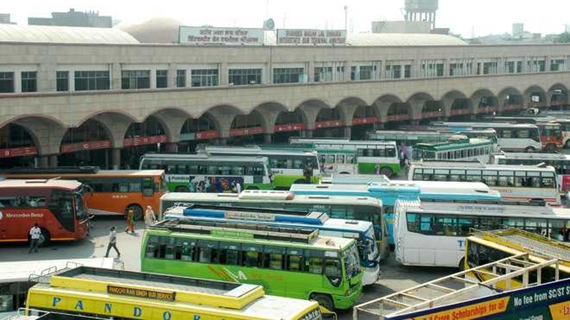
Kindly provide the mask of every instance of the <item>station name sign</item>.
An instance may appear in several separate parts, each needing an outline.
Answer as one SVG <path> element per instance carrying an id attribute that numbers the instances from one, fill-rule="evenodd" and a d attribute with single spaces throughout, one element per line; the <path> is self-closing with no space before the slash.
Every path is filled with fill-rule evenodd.
<path id="1" fill-rule="evenodd" d="M 175 301 L 175 292 L 164 292 L 154 291 L 142 289 L 123 287 L 108 285 L 107 288 L 107 293 L 111 294 L 136 297 L 164 301 Z"/>
<path id="2" fill-rule="evenodd" d="M 305 29 L 277 29 L 277 45 L 346 45 L 346 30 L 327 30 Z"/>
<path id="3" fill-rule="evenodd" d="M 207 27 L 202 27 L 180 26 L 179 33 L 179 43 L 185 45 L 263 45 L 264 39 L 264 29 L 248 28 L 229 28 Z"/>

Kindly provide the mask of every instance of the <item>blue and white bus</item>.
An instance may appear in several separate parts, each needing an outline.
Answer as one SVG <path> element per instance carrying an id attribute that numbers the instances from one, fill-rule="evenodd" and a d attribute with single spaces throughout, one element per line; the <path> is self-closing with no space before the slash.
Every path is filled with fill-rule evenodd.
<path id="1" fill-rule="evenodd" d="M 417 197 L 423 199 L 457 201 L 458 200 L 497 200 L 501 199 L 500 193 L 491 189 L 483 183 L 455 182 L 407 181 L 392 181 L 388 183 L 372 183 L 365 185 L 360 183 L 354 184 L 332 184 L 310 185 L 295 184 L 291 187 L 291 191 L 297 195 L 349 196 L 363 196 L 376 198 L 382 200 L 383 206 L 384 222 L 387 228 L 390 247 L 394 248 L 395 243 L 393 230 L 394 220 L 394 206 L 398 197 Z"/>
<path id="2" fill-rule="evenodd" d="M 197 221 L 207 221 L 217 225 L 232 224 L 247 224 L 289 228 L 318 229 L 320 235 L 331 237 L 355 239 L 359 250 L 360 264 L 364 270 L 363 285 L 370 285 L 376 283 L 380 275 L 379 264 L 380 255 L 374 234 L 374 229 L 372 223 L 368 221 L 332 219 L 325 213 L 319 212 L 312 212 L 305 216 L 292 214 L 286 211 L 272 210 L 267 209 L 238 207 L 226 208 L 216 206 L 200 205 L 195 205 L 188 207 L 172 207 L 165 212 L 165 219 L 177 219 L 182 218 Z"/>

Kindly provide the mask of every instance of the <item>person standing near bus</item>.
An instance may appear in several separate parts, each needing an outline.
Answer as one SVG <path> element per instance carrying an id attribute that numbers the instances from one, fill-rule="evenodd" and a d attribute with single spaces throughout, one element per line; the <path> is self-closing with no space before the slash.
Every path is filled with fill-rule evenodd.
<path id="1" fill-rule="evenodd" d="M 116 240 L 117 234 L 114 226 L 110 227 L 109 241 L 106 253 L 105 258 L 108 258 L 111 247 L 112 248 L 116 251 L 118 259 L 119 257 L 120 259 L 120 253 L 117 247 L 116 246 Z"/>
<path id="2" fill-rule="evenodd" d="M 152 208 L 152 206 L 148 205 L 146 210 L 145 213 L 145 223 L 147 227 L 149 227 L 156 223 L 157 219 L 155 214 Z"/>
<path id="3" fill-rule="evenodd" d="M 31 228 L 29 232 L 30 238 L 30 244 L 29 253 L 32 253 L 32 249 L 34 252 L 38 252 L 38 245 L 41 234 L 41 229 L 39 228 L 38 223 L 35 223 L 33 227 Z"/>
<path id="4" fill-rule="evenodd" d="M 125 230 L 126 234 L 127 233 L 131 232 L 133 234 L 135 233 L 134 218 L 134 210 L 133 208 L 129 208 L 127 214 L 127 226 Z"/>

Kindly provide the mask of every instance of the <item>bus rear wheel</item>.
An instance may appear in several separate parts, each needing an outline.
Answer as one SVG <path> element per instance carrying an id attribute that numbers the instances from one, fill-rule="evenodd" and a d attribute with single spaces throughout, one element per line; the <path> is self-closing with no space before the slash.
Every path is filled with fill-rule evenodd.
<path id="1" fill-rule="evenodd" d="M 51 240 L 51 238 L 50 233 L 46 230 L 42 228 L 41 231 L 40 237 L 38 241 L 38 247 L 46 247 L 50 244 Z"/>
<path id="2" fill-rule="evenodd" d="M 319 303 L 319 305 L 325 308 L 330 311 L 334 311 L 334 304 L 331 297 L 325 294 L 312 294 L 310 299 L 315 301 Z"/>
<path id="3" fill-rule="evenodd" d="M 387 167 L 382 167 L 380 171 L 380 174 L 384 175 L 389 178 L 392 177 L 393 173 L 393 170 L 391 168 Z"/>
<path id="4" fill-rule="evenodd" d="M 551 143 L 547 145 L 546 148 L 547 151 L 556 151 L 557 148 L 555 144 Z"/>
<path id="5" fill-rule="evenodd" d="M 143 219 L 143 209 L 138 205 L 129 205 L 125 210 L 125 217 L 126 219 L 129 210 L 132 209 L 133 209 L 134 213 L 133 214 L 133 220 L 136 221 L 142 221 Z"/>
<path id="6" fill-rule="evenodd" d="M 536 151 L 534 147 L 527 147 L 525 150 L 526 153 L 534 153 Z"/>

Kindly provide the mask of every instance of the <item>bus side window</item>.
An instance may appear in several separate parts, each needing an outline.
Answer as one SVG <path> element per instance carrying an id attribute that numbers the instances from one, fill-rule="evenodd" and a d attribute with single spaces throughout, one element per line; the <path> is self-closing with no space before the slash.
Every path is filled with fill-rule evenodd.
<path id="1" fill-rule="evenodd" d="M 195 247 L 195 242 L 192 242 L 187 240 L 183 240 L 181 244 L 181 255 L 180 260 L 187 261 L 192 261 L 196 259 L 194 259 Z M 148 255 L 148 250 L 147 252 L 147 257 Z"/>
<path id="2" fill-rule="evenodd" d="M 283 257 L 285 252 L 284 248 L 280 247 L 267 247 L 267 245 L 264 249 L 264 267 L 275 270 L 283 270 L 284 266 L 284 261 Z"/>
<path id="3" fill-rule="evenodd" d="M 147 243 L 145 256 L 148 258 L 159 258 L 158 249 L 159 251 L 159 238 L 156 236 L 150 236 Z"/>
<path id="4" fill-rule="evenodd" d="M 330 258 L 326 258 L 325 261 L 325 266 L 324 271 L 326 276 L 329 277 L 341 277 L 342 275 L 342 268 L 339 260 Z"/>
<path id="5" fill-rule="evenodd" d="M 323 258 L 318 256 L 319 252 L 313 251 L 312 256 L 308 258 L 308 272 L 314 274 L 323 274 Z"/>
<path id="6" fill-rule="evenodd" d="M 198 262 L 203 263 L 218 263 L 218 242 L 212 241 L 198 241 Z"/>
<path id="7" fill-rule="evenodd" d="M 296 271 L 303 271 L 304 269 L 304 259 L 302 250 L 292 249 L 288 251 L 286 263 L 287 265 L 287 270 Z"/>
<path id="8" fill-rule="evenodd" d="M 142 181 L 142 190 L 143 196 L 152 196 L 154 192 L 154 186 L 153 179 L 151 178 L 143 178 Z"/>
<path id="9" fill-rule="evenodd" d="M 244 266 L 257 268 L 258 267 L 262 267 L 261 259 L 261 248 L 257 246 L 248 245 L 244 245 L 244 247 L 242 247 L 243 253 L 244 262 Z"/>
<path id="10" fill-rule="evenodd" d="M 174 260 L 176 256 L 176 238 L 172 237 L 168 238 L 165 238 L 166 243 L 165 246 L 164 254 L 164 258 L 170 260 Z"/>
<path id="11" fill-rule="evenodd" d="M 224 242 L 220 242 L 220 262 L 221 264 L 232 265 L 241 265 L 240 260 L 240 248 L 238 244 L 228 243 Z"/>

